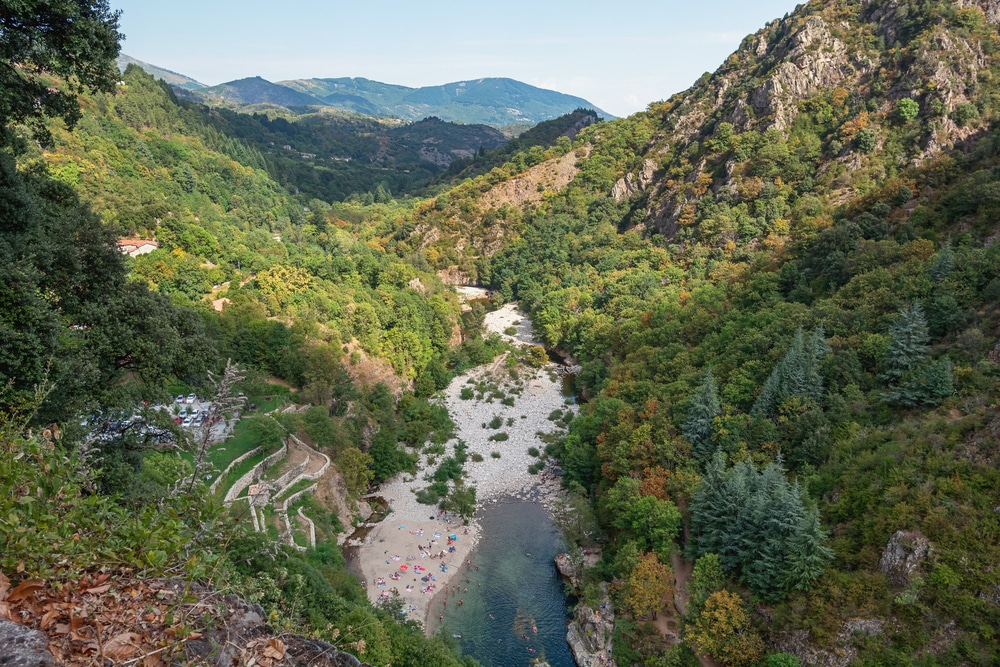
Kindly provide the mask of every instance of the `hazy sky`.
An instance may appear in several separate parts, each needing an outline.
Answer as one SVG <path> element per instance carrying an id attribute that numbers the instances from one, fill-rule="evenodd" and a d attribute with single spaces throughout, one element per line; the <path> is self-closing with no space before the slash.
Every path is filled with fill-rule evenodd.
<path id="1" fill-rule="evenodd" d="M 123 53 L 189 76 L 209 85 L 257 75 L 272 81 L 297 78 L 353 76 L 416 87 L 500 75 L 584 98 L 612 114 L 627 115 L 689 87 L 704 71 L 714 71 L 748 34 L 795 8 L 792 0 L 634 1 L 597 7 L 581 1 L 508 0 L 483 6 L 474 2 L 346 2 L 334 0 L 199 0 L 111 0 L 112 7 L 122 10 Z"/>

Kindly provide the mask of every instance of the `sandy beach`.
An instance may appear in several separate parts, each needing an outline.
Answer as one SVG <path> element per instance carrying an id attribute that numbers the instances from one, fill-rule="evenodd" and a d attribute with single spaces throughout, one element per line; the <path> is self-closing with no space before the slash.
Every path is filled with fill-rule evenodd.
<path id="1" fill-rule="evenodd" d="M 443 400 L 456 426 L 456 437 L 446 445 L 446 455 L 450 455 L 459 438 L 468 445 L 469 460 L 465 464 L 465 483 L 476 487 L 478 508 L 504 495 L 531 497 L 546 503 L 559 486 L 527 471 L 529 466 L 539 460 L 528 453 L 528 448 L 544 449 L 544 444 L 535 433 L 556 431 L 556 425 L 547 419 L 553 410 L 568 408 L 561 393 L 561 381 L 553 364 L 529 373 L 522 369 L 516 382 L 507 376 L 501 359 L 455 378 L 443 392 Z M 424 476 L 437 467 L 423 454 L 416 475 L 402 474 L 382 484 L 380 495 L 388 501 L 392 510 L 385 520 L 372 528 L 358 550 L 358 560 L 372 602 L 396 592 L 401 596 L 407 617 L 422 623 L 428 632 L 436 625 L 437 618 L 427 619 L 431 610 L 444 602 L 445 589 L 456 586 L 455 576 L 475 564 L 474 551 L 480 529 L 475 519 L 464 525 L 462 520 L 416 501 L 415 493 L 429 485 Z M 486 316 L 486 327 L 517 344 L 533 344 L 529 321 L 510 304 Z M 462 389 L 488 382 L 515 400 L 511 407 L 489 397 L 461 399 Z M 501 427 L 489 428 L 487 423 L 499 417 Z M 513 337 L 502 333 L 513 325 L 518 331 Z M 509 438 L 499 442 L 495 436 L 503 431 Z M 484 460 L 475 463 L 471 457 L 478 452 Z"/>

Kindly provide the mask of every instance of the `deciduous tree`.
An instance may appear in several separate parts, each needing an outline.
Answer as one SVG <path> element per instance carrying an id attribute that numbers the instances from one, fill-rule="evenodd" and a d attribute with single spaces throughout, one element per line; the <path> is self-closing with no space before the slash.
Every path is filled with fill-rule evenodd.
<path id="1" fill-rule="evenodd" d="M 626 605 L 634 617 L 638 617 L 651 614 L 655 621 L 658 612 L 668 603 L 674 592 L 674 574 L 672 569 L 661 562 L 655 553 L 645 553 L 640 555 L 637 563 L 627 577 L 625 592 Z"/>
<path id="2" fill-rule="evenodd" d="M 762 654 L 764 649 L 763 641 L 752 627 L 749 614 L 742 599 L 737 595 L 726 590 L 722 590 L 709 596 L 701 612 L 686 634 L 686 639 L 701 653 L 707 653 L 724 665 L 735 667 L 742 667 L 755 664 Z"/>

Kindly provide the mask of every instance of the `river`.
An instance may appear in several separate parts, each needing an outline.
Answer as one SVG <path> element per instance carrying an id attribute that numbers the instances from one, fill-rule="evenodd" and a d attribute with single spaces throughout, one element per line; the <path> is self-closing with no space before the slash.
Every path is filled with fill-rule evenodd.
<path id="1" fill-rule="evenodd" d="M 567 604 L 563 586 L 553 562 L 554 556 L 565 548 L 558 530 L 552 523 L 548 510 L 540 503 L 514 498 L 505 498 L 481 510 L 479 516 L 482 534 L 472 560 L 479 570 L 469 569 L 460 581 L 461 591 L 450 596 L 444 614 L 445 632 L 457 636 L 463 653 L 472 656 L 487 667 L 528 666 L 537 658 L 545 659 L 554 667 L 571 667 L 575 664 L 566 642 Z"/>

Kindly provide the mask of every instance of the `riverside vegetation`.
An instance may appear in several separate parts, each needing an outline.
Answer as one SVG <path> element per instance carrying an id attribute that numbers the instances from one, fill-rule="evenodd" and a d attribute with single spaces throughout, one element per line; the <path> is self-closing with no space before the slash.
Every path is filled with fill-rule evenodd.
<path id="1" fill-rule="evenodd" d="M 993 664 L 1000 627 L 1000 538 L 997 393 L 1000 317 L 998 81 L 998 8 L 994 2 L 816 0 L 769 24 L 691 88 L 628 118 L 590 124 L 458 164 L 420 197 L 398 199 L 385 187 L 331 202 L 286 192 L 257 147 L 220 129 L 206 108 L 183 102 L 135 67 L 115 86 L 113 34 L 86 41 L 95 70 L 59 56 L 48 71 L 96 88 L 76 105 L 56 96 L 40 108 L 3 97 L 0 206 L 10 221 L 1 232 L 4 437 L 2 571 L 14 579 L 71 577 L 74 571 L 123 568 L 210 582 L 264 603 L 277 626 L 304 628 L 377 664 L 457 664 L 444 638 L 429 639 L 366 603 L 332 542 L 275 560 L 258 556 L 262 538 L 242 533 L 198 486 L 189 494 L 169 493 L 185 466 L 141 440 L 107 442 L 103 468 L 88 473 L 75 464 L 78 418 L 161 398 L 167 382 L 198 387 L 230 357 L 251 369 L 248 387 L 273 375 L 298 388 L 298 400 L 315 406 L 289 422 L 352 474 L 354 492 L 412 466 L 415 446 L 448 438 L 449 418 L 427 398 L 462 370 L 493 358 L 502 343 L 481 337 L 482 308 L 465 313 L 439 276 L 491 285 L 499 303 L 517 299 L 546 345 L 579 360 L 580 415 L 544 451 L 559 462 L 576 519 L 565 530 L 577 549 L 602 544 L 603 559 L 583 576 L 584 601 L 598 599 L 605 583 L 619 608 L 614 646 L 618 664 L 684 665 L 705 654 L 726 665 Z M 123 261 L 112 244 L 123 233 L 156 236 L 159 250 Z M 56 82 L 36 74 L 2 84 L 37 97 Z M 54 446 L 33 433 L 53 421 L 66 427 Z M 31 62 L 4 39 L 6 62 Z M 74 130 L 39 113 L 79 120 Z M 678 632 L 664 632 L 656 615 L 670 617 Z M 386 383 L 364 383 L 379 368 Z"/>

